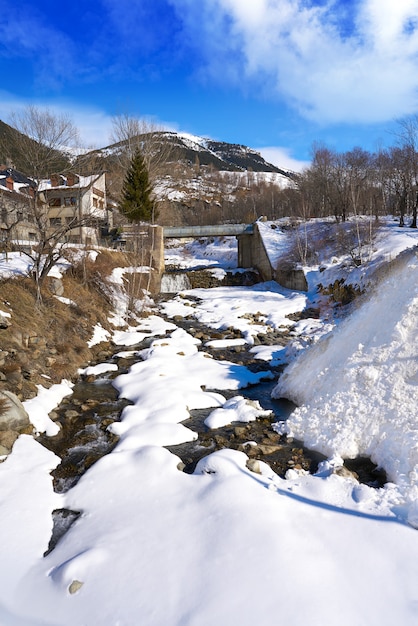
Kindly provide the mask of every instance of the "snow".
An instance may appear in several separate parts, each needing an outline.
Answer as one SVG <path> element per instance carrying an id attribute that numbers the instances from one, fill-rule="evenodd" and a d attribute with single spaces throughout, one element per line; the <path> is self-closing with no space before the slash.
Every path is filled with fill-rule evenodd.
<path id="1" fill-rule="evenodd" d="M 29 435 L 21 435 L 0 470 L 0 533 L 4 539 L 0 593 L 0 624 L 26 626 L 121 625 L 183 626 L 305 624 L 317 626 L 338 620 L 339 626 L 399 624 L 413 626 L 418 620 L 418 564 L 417 421 L 418 365 L 415 340 L 418 332 L 418 289 L 415 285 L 418 263 L 412 250 L 381 277 L 372 296 L 362 299 L 346 319 L 324 323 L 319 320 L 302 320 L 295 325 L 286 316 L 314 303 L 313 281 L 337 275 L 339 262 L 328 266 L 322 272 L 311 266 L 311 282 L 308 294 L 284 290 L 271 282 L 253 287 L 189 290 L 161 307 L 168 316 L 187 314 L 215 328 L 239 328 L 248 344 L 267 327 L 289 329 L 292 339 L 291 347 L 254 345 L 250 351 L 267 364 L 291 359 L 274 393 L 291 397 L 300 405 L 281 427 L 328 454 L 315 475 L 292 469 L 282 479 L 260 460 L 257 473 L 249 470 L 245 453 L 224 448 L 201 459 L 192 475 L 179 470 L 180 458 L 162 447 L 194 440 L 195 434 L 181 423 L 194 408 L 211 408 L 208 426 L 255 419 L 260 409 L 237 395 L 227 401 L 222 392 L 241 389 L 262 377 L 243 366 L 211 358 L 193 336 L 156 313 L 113 331 L 112 342 L 128 348 L 149 337 L 149 347 L 137 354 L 140 360 L 115 379 L 115 386 L 131 403 L 110 429 L 121 437 L 113 451 L 95 463 L 65 495 L 54 494 L 50 473 L 60 460 Z M 337 473 L 345 454 L 369 454 L 389 472 L 391 481 L 378 490 Z M 41 387 L 37 397 L 24 403 L 36 430 L 54 434 L 48 413 L 72 388 L 64 382 L 47 390 Z M 370 266 L 415 245 L 417 234 L 389 225 L 383 228 L 370 259 Z M 82 514 L 45 558 L 52 529 L 52 511 L 64 507 Z M 352 268 L 351 281 L 364 284 L 372 280 L 366 269 Z M 125 349 L 119 356 L 131 356 L 133 351 Z M 93 368 L 94 375 L 105 370 Z"/>
<path id="2" fill-rule="evenodd" d="M 78 175 L 78 182 L 71 186 L 67 185 L 67 181 L 66 177 L 62 176 L 61 177 L 64 181 L 64 185 L 52 186 L 51 181 L 48 179 L 41 180 L 38 187 L 38 191 L 43 191 L 48 190 L 54 187 L 54 189 L 83 189 L 89 187 L 97 180 L 99 176 L 95 175 L 86 176 Z"/>
<path id="3" fill-rule="evenodd" d="M 229 347 L 233 347 L 246 345 L 246 341 L 243 339 L 237 338 L 235 339 L 225 339 L 211 340 L 206 342 L 204 346 L 210 347 L 214 349 L 224 349 Z"/>
<path id="4" fill-rule="evenodd" d="M 199 341 L 178 327 L 168 338 L 154 340 L 149 349 L 143 352 L 143 361 L 135 363 L 127 374 L 122 374 L 115 379 L 114 384 L 121 396 L 135 403 L 122 411 L 121 422 L 112 424 L 110 430 L 121 437 L 116 449 L 129 449 L 150 443 L 150 434 L 155 433 L 158 445 L 173 445 L 194 439 L 196 434 L 179 424 L 190 416 L 189 410 L 222 406 L 227 400 L 219 393 L 207 390 L 238 389 L 257 382 L 271 373 L 267 372 L 253 373 L 243 366 L 233 364 L 227 361 L 218 362 L 205 353 L 198 350 Z"/>
<path id="5" fill-rule="evenodd" d="M 78 371 L 79 374 L 87 376 L 98 376 L 102 374 L 118 370 L 118 366 L 116 364 L 108 363 L 101 363 L 94 366 L 90 366 L 85 368 L 80 368 Z"/>
<path id="6" fill-rule="evenodd" d="M 304 293 L 287 290 L 272 281 L 267 283 L 258 284 L 251 287 L 221 287 L 209 289 L 196 289 L 183 291 L 180 296 L 162 305 L 162 310 L 171 317 L 178 315 L 185 317 L 191 315 L 201 323 L 221 330 L 231 327 L 240 330 L 247 343 L 252 344 L 257 333 L 265 333 L 270 329 L 284 328 L 292 325 L 287 315 L 301 311 L 305 308 L 307 299 Z M 194 306 L 194 301 L 187 299 L 188 294 L 200 300 L 199 306 Z M 254 320 L 254 315 L 258 315 L 258 322 Z"/>
<path id="7" fill-rule="evenodd" d="M 48 388 L 38 385 L 38 395 L 35 397 L 24 402 L 23 404 L 29 416 L 31 422 L 38 433 L 45 433 L 49 436 L 54 436 L 59 432 L 59 428 L 58 424 L 52 421 L 48 414 L 51 411 L 59 404 L 64 397 L 72 394 L 72 390 L 73 384 L 67 380 L 63 380 L 60 384 L 56 384 Z"/>
<path id="8" fill-rule="evenodd" d="M 263 410 L 258 401 L 247 400 L 241 396 L 235 396 L 224 403 L 222 407 L 218 408 L 211 412 L 204 422 L 209 428 L 213 429 L 228 425 L 234 422 L 242 422 L 247 423 L 256 420 L 258 417 L 271 415 L 270 411 Z"/>
<path id="9" fill-rule="evenodd" d="M 73 300 L 60 296 L 55 296 L 56 299 L 60 301 L 60 302 L 69 306 L 75 306 L 76 304 Z"/>
<path id="10" fill-rule="evenodd" d="M 173 323 L 165 321 L 160 317 L 155 315 L 151 315 L 138 322 L 137 326 L 133 327 L 129 326 L 123 330 L 118 330 L 114 331 L 112 340 L 116 345 L 125 346 L 130 346 L 135 345 L 141 342 L 146 338 L 155 335 L 164 334 L 165 332 L 177 328 Z"/>
<path id="11" fill-rule="evenodd" d="M 255 358 L 266 361 L 270 361 L 270 365 L 280 365 L 286 362 L 286 355 L 285 357 L 286 347 L 279 345 L 271 345 L 267 346 L 261 345 L 259 346 L 254 346 L 250 349 L 250 353 L 254 354 Z"/>
<path id="12" fill-rule="evenodd" d="M 270 222 L 265 222 L 258 220 L 257 223 L 259 232 L 272 266 L 275 270 L 277 268 L 278 260 L 284 256 L 289 252 L 291 245 L 291 240 L 288 235 L 280 228 L 274 228 L 275 224 Z"/>
<path id="13" fill-rule="evenodd" d="M 196 240 L 181 244 L 177 241 L 171 244 L 171 247 L 166 250 L 165 259 L 166 265 L 180 265 L 184 268 L 191 269 L 211 267 L 219 278 L 223 278 L 224 274 L 223 270 L 236 268 L 238 255 L 236 237 L 217 237 L 212 239 L 209 238 Z"/>
<path id="14" fill-rule="evenodd" d="M 100 323 L 95 325 L 93 330 L 93 334 L 92 338 L 88 341 L 88 347 L 90 348 L 102 342 L 107 342 L 110 337 L 110 333 L 105 329 L 104 329 Z"/>
<path id="15" fill-rule="evenodd" d="M 368 455 L 388 472 L 390 479 L 398 484 L 407 499 L 414 501 L 418 498 L 418 422 L 415 408 L 418 402 L 418 365 L 415 341 L 418 333 L 418 287 L 412 282 L 418 266 L 415 254 L 411 253 L 378 284 L 372 295 L 355 310 L 332 334 L 312 347 L 295 361 L 281 378 L 274 392 L 275 397 L 283 396 L 291 399 L 300 406 L 287 422 L 286 427 L 294 436 L 303 438 L 307 445 L 331 456 L 335 454 L 345 457 Z"/>

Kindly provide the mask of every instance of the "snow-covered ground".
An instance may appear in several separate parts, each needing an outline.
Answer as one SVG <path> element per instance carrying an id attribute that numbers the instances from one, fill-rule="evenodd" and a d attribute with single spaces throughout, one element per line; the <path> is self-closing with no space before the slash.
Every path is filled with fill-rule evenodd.
<path id="1" fill-rule="evenodd" d="M 27 626 L 207 626 L 232 624 L 269 626 L 335 623 L 344 626 L 415 625 L 418 621 L 417 393 L 418 365 L 416 350 L 418 289 L 416 260 L 412 252 L 378 285 L 378 291 L 343 320 L 322 325 L 316 320 L 305 320 L 292 329 L 293 345 L 283 354 L 282 347 L 255 348 L 262 358 L 293 358 L 275 393 L 294 397 L 301 405 L 287 422 L 291 430 L 331 456 L 314 476 L 290 469 L 285 480 L 277 477 L 267 465 L 260 463 L 261 475 L 247 469 L 245 453 L 223 449 L 204 458 L 191 476 L 178 470 L 179 459 L 161 446 L 192 439 L 195 435 L 181 424 L 192 408 L 213 406 L 212 425 L 225 422 L 229 411 L 234 419 L 254 419 L 239 397 L 239 389 L 258 379 L 243 366 L 216 361 L 198 349 L 199 341 L 156 314 L 139 322 L 137 327 L 115 328 L 117 346 L 133 346 L 141 337 L 168 331 L 167 339 L 156 338 L 129 372 L 114 381 L 121 394 L 132 401 L 112 430 L 120 435 L 120 444 L 94 465 L 67 494 L 54 494 L 49 473 L 60 460 L 27 435 L 21 436 L 0 469 L 0 526 L 3 543 L 0 594 L 0 624 Z M 287 291 L 268 283 L 254 287 L 188 291 L 164 306 L 169 315 L 190 314 L 214 327 L 239 327 L 248 343 L 264 327 L 279 328 L 290 323 L 285 316 L 315 302 L 314 282 L 338 275 L 339 260 L 308 269 L 310 291 L 306 294 Z M 376 490 L 335 472 L 344 454 L 370 453 L 389 471 L 392 482 Z M 416 244 L 417 233 L 390 225 L 379 233 L 368 267 Z M 51 534 L 53 510 L 64 507 L 82 514 L 50 554 L 43 558 Z M 40 395 L 36 408 L 37 429 L 49 425 L 47 410 L 70 391 L 64 384 Z M 366 266 L 351 271 L 352 282 L 368 283 Z M 238 390 L 235 400 L 227 402 L 221 390 Z M 222 252 L 215 264 L 222 267 Z M 270 232 L 268 246 L 275 246 Z M 31 404 L 25 406 L 33 418 Z"/>

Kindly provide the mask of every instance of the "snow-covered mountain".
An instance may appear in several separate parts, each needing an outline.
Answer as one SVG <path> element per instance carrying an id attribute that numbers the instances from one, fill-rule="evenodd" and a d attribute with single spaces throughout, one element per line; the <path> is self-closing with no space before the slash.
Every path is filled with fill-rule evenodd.
<path id="1" fill-rule="evenodd" d="M 228 143 L 180 132 L 159 131 L 142 134 L 132 140 L 129 147 L 131 151 L 138 145 L 143 151 L 148 163 L 154 192 L 159 205 L 159 223 L 172 225 L 214 223 L 221 221 L 245 221 L 265 214 L 269 210 L 273 210 L 271 217 L 276 217 L 274 210 L 281 203 L 277 195 L 295 182 L 296 174 L 267 162 L 258 152 L 244 145 Z M 90 153 L 93 161 L 109 172 L 119 172 L 124 177 L 125 168 L 119 169 L 128 142 L 121 141 Z M 116 193 L 121 181 L 119 177 L 114 186 Z"/>
<path id="2" fill-rule="evenodd" d="M 213 223 L 224 221 L 248 221 L 265 214 L 273 219 L 278 217 L 277 208 L 284 204 L 279 193 L 293 184 L 297 177 L 294 172 L 280 168 L 266 161 L 258 151 L 241 144 L 233 144 L 180 132 L 164 131 L 154 131 L 141 134 L 129 140 L 129 150 L 127 151 L 127 141 L 120 141 L 105 147 L 86 152 L 81 150 L 65 154 L 57 152 L 57 171 L 74 170 L 79 174 L 88 175 L 101 171 L 107 171 L 108 194 L 118 199 L 129 160 L 125 157 L 138 146 L 143 150 L 148 166 L 154 193 L 159 205 L 159 221 L 163 224 L 179 225 Z M 0 162 L 13 162 L 15 168 L 27 174 L 28 166 L 25 156 L 19 149 L 19 132 L 0 121 Z"/>
<path id="3" fill-rule="evenodd" d="M 239 171 L 272 172 L 278 173 L 289 178 L 294 178 L 294 173 L 280 168 L 268 162 L 262 157 L 260 153 L 247 146 L 240 144 L 234 144 L 218 141 L 184 133 L 167 132 L 163 134 L 173 145 L 178 153 L 182 154 L 183 159 L 193 163 L 198 159 L 201 165 L 211 165 L 221 171 Z"/>
<path id="4" fill-rule="evenodd" d="M 180 162 L 194 166 L 198 164 L 203 167 L 210 167 L 219 171 L 247 171 L 276 173 L 293 180 L 296 173 L 278 167 L 266 161 L 256 150 L 241 144 L 233 144 L 180 132 L 164 131 L 157 131 L 143 134 L 138 137 L 138 144 L 152 144 L 156 152 L 160 147 L 164 153 L 164 159 L 171 163 Z M 90 154 L 106 159 L 114 158 L 123 151 L 125 142 L 122 141 L 94 151 Z"/>

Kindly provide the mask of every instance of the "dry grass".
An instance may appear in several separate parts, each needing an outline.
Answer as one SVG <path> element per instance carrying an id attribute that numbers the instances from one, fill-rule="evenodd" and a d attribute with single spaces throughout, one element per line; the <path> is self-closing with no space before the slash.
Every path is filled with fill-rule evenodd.
<path id="1" fill-rule="evenodd" d="M 74 304 L 70 305 L 63 303 L 51 294 L 44 293 L 42 305 L 36 305 L 36 292 L 34 284 L 28 279 L 19 279 L 0 283 L 0 308 L 11 313 L 11 324 L 9 328 L 0 330 L 0 350 L 7 354 L 4 364 L 0 369 L 7 377 L 19 372 L 24 365 L 27 369 L 28 363 L 33 376 L 38 377 L 47 372 L 53 382 L 58 382 L 63 378 L 74 378 L 77 368 L 91 360 L 91 353 L 86 342 L 91 338 L 95 324 L 99 322 L 106 327 L 109 308 L 109 303 L 100 293 L 70 276 L 66 276 L 63 280 L 65 297 L 70 299 Z M 53 367 L 47 367 L 46 359 L 52 356 L 55 360 Z M 29 342 L 27 337 L 38 338 L 39 342 Z M 9 388 L 13 392 L 12 383 L 10 378 Z M 38 379 L 43 384 L 44 380 Z"/>
<path id="2" fill-rule="evenodd" d="M 363 292 L 360 287 L 349 284 L 345 284 L 344 279 L 336 280 L 331 284 L 325 287 L 320 283 L 318 287 L 321 293 L 330 297 L 333 302 L 343 306 L 350 303 L 362 294 Z"/>
<path id="3" fill-rule="evenodd" d="M 86 287 L 90 294 L 94 293 L 99 295 L 100 299 L 105 301 L 109 306 L 111 303 L 111 295 L 106 281 L 116 267 L 124 267 L 129 264 L 124 253 L 109 250 L 105 250 L 99 252 L 95 260 L 88 257 L 84 257 L 74 263 L 68 273 L 68 277 L 73 278 L 77 284 Z M 81 316 L 86 312 L 82 302 L 79 298 L 74 298 L 81 310 Z M 72 297 L 68 294 L 67 297 Z"/>
<path id="4" fill-rule="evenodd" d="M 94 349 L 89 349 L 87 343 L 92 336 L 94 326 L 98 323 L 108 328 L 108 317 L 112 305 L 109 288 L 106 279 L 116 267 L 126 267 L 132 264 L 130 256 L 124 253 L 113 251 L 100 251 L 95 261 L 88 258 L 76 262 L 62 279 L 65 296 L 72 304 L 59 301 L 48 288 L 54 284 L 46 281 L 41 304 L 37 304 L 35 283 L 27 277 L 0 282 L 0 309 L 9 312 L 11 324 L 7 329 L 0 329 L 0 354 L 3 353 L 3 364 L 0 369 L 6 377 L 1 386 L 14 392 L 22 399 L 36 395 L 36 384 L 48 385 L 65 379 L 74 379 L 78 368 L 85 365 L 94 358 Z M 125 286 L 134 293 L 140 292 L 145 277 L 134 276 L 132 285 Z M 43 378 L 44 373 L 48 375 L 49 379 Z"/>
<path id="5" fill-rule="evenodd" d="M 19 363 L 15 362 L 11 362 L 7 363 L 1 367 L 1 371 L 6 375 L 9 375 L 16 372 L 20 372 L 21 370 L 21 366 Z"/>

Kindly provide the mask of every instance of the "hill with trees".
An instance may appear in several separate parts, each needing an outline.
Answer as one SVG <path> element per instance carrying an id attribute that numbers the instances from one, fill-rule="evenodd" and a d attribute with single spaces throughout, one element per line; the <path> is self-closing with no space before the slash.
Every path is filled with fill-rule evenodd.
<path id="1" fill-rule="evenodd" d="M 122 199 L 123 183 L 136 151 L 140 149 L 148 174 L 149 184 L 159 223 L 163 225 L 198 225 L 227 222 L 250 222 L 262 216 L 275 220 L 286 216 L 299 220 L 311 217 L 331 217 L 343 222 L 351 215 L 369 215 L 376 219 L 381 215 L 393 214 L 399 216 L 400 223 L 417 227 L 418 189 L 418 117 L 414 116 L 399 121 L 398 132 L 394 137 L 394 145 L 373 153 L 357 147 L 342 153 L 322 145 L 314 146 L 311 165 L 301 173 L 291 172 L 266 162 L 260 154 L 249 147 L 155 128 L 142 120 L 128 116 L 115 117 L 111 144 L 103 148 L 71 154 L 60 151 L 53 152 L 45 175 L 50 175 L 52 166 L 59 171 L 71 167 L 73 171 L 86 175 L 107 171 L 108 195 L 118 202 Z M 31 142 L 38 143 L 33 139 L 22 143 L 23 134 L 0 120 L 0 158 L 6 165 L 12 161 L 16 168 L 31 176 L 27 163 Z M 28 147 L 22 152 L 23 143 Z"/>

